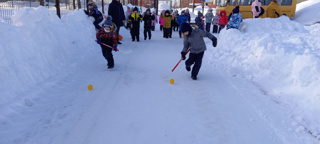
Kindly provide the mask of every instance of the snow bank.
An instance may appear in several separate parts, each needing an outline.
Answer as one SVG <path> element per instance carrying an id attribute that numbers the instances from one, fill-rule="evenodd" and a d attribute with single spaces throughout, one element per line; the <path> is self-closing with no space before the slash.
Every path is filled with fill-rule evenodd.
<path id="1" fill-rule="evenodd" d="M 320 14 L 318 8 L 319 10 L 320 5 L 320 1 L 318 0 L 310 0 L 297 4 L 295 17 L 292 19 L 303 24 L 313 24 L 320 21 Z"/>
<path id="2" fill-rule="evenodd" d="M 51 77 L 58 75 L 63 71 L 65 67 L 69 67 L 75 64 L 91 49 L 93 44 L 94 44 L 95 30 L 91 20 L 85 14 L 83 10 L 77 10 L 59 19 L 54 12 L 50 14 L 45 7 L 40 7 L 36 9 L 28 8 L 17 10 L 12 18 L 13 22 L 13 25 L 11 25 L 0 23 L 0 70 L 1 68 L 0 75 L 0 106 L 8 104 L 15 99 L 18 94 L 23 92 Z M 87 28 L 92 26 L 92 29 Z"/>
<path id="3" fill-rule="evenodd" d="M 218 47 L 214 49 L 209 49 L 210 57 L 212 65 L 218 69 L 222 69 L 233 76 L 245 77 L 254 83 L 267 95 L 280 104 L 292 110 L 295 116 L 303 117 L 308 120 L 305 125 L 315 132 L 320 133 L 319 129 L 320 117 L 314 117 L 313 115 L 320 112 L 320 57 L 320 25 L 316 25 L 312 27 L 305 28 L 302 24 L 292 21 L 284 16 L 276 19 L 265 18 L 263 19 L 248 19 L 244 20 L 244 25 L 241 32 L 233 29 L 227 30 L 222 30 L 218 38 Z"/>

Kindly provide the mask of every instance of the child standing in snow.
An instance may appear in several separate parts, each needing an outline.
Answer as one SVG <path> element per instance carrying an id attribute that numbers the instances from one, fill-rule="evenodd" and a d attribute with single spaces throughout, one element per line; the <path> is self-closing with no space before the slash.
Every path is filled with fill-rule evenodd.
<path id="1" fill-rule="evenodd" d="M 185 14 L 185 13 L 184 9 L 181 13 L 181 15 L 180 15 L 178 20 L 179 30 L 179 36 L 181 39 L 181 27 L 182 23 L 187 23 L 188 22 L 188 18 Z"/>
<path id="2" fill-rule="evenodd" d="M 213 26 L 213 33 L 218 33 L 219 23 L 220 19 L 219 12 L 220 11 L 216 10 L 216 14 L 213 18 L 212 22 Z"/>
<path id="3" fill-rule="evenodd" d="M 114 47 L 114 50 L 117 51 L 117 38 L 115 30 L 116 32 L 116 27 L 112 22 L 111 20 L 107 19 L 104 23 L 102 28 L 98 31 L 96 35 L 97 41 L 97 43 L 101 45 L 102 51 L 103 56 L 104 56 L 108 63 L 108 69 L 110 69 L 114 68 L 114 61 L 112 53 L 112 49 L 102 44 L 104 44 Z"/>
<path id="4" fill-rule="evenodd" d="M 212 11 L 211 7 L 209 10 L 208 8 L 208 11 L 205 16 L 206 26 L 206 31 L 209 32 L 210 32 L 211 22 L 214 16 L 212 12 Z"/>
<path id="5" fill-rule="evenodd" d="M 143 18 L 138 12 L 138 8 L 136 6 L 133 10 L 133 13 L 130 15 L 129 20 L 130 24 L 131 22 L 131 28 L 130 32 L 132 37 L 132 41 L 135 41 L 136 38 L 139 43 L 140 26 L 140 22 L 141 22 Z"/>
<path id="6" fill-rule="evenodd" d="M 166 38 L 171 38 L 171 33 L 170 35 L 171 29 L 171 21 L 175 18 L 170 15 L 170 11 L 168 10 L 166 10 L 165 13 L 165 15 L 160 17 L 163 19 L 163 37 Z"/>
<path id="7" fill-rule="evenodd" d="M 242 21 L 242 14 L 239 13 L 239 6 L 237 6 L 233 9 L 232 14 L 228 23 L 227 28 L 228 29 L 232 28 L 237 29 L 238 29 Z"/>
<path id="8" fill-rule="evenodd" d="M 154 19 L 154 18 L 151 14 L 150 9 L 147 9 L 143 18 L 144 24 L 144 40 L 148 39 L 147 38 L 147 34 L 148 32 L 149 41 L 151 38 L 151 24 Z"/>
<path id="9" fill-rule="evenodd" d="M 97 30 L 101 29 L 101 26 L 99 24 L 101 21 L 102 23 L 103 17 L 101 13 L 98 9 L 96 4 L 94 2 L 90 1 L 91 2 L 88 2 L 89 11 L 84 10 L 87 15 L 90 16 L 94 17 L 95 21 L 93 23 L 96 29 Z"/>
<path id="10" fill-rule="evenodd" d="M 151 30 L 154 31 L 155 31 L 155 27 L 157 22 L 158 22 L 157 17 L 157 15 L 154 9 L 152 12 L 153 19 L 151 25 Z"/>
<path id="11" fill-rule="evenodd" d="M 201 66 L 204 53 L 206 49 L 206 45 L 203 39 L 203 37 L 207 37 L 212 40 L 214 48 L 217 44 L 217 40 L 215 36 L 214 36 L 210 33 L 196 28 L 194 29 L 187 23 L 182 23 L 181 28 L 181 30 L 185 36 L 184 39 L 184 45 L 183 49 L 181 53 L 183 61 L 184 60 L 185 60 L 185 55 L 188 49 L 190 49 L 190 52 L 189 57 L 185 62 L 186 66 L 186 70 L 189 71 L 191 70 L 191 66 L 193 65 L 193 67 L 191 73 L 191 77 L 193 80 L 197 80 L 197 76 Z"/>
<path id="12" fill-rule="evenodd" d="M 220 13 L 219 28 L 218 34 L 219 32 L 220 34 L 220 32 L 228 23 L 228 19 L 227 14 L 225 10 L 222 10 Z"/>
<path id="13" fill-rule="evenodd" d="M 198 10 L 198 15 L 195 19 L 195 22 L 199 29 L 204 30 L 204 25 L 203 18 L 204 18 L 203 14 L 199 11 Z"/>
<path id="14" fill-rule="evenodd" d="M 164 14 L 165 10 L 164 9 L 161 13 L 161 14 L 159 18 L 160 30 L 161 32 L 163 29 L 163 24 L 164 22 L 162 17 L 160 17 L 165 15 Z"/>

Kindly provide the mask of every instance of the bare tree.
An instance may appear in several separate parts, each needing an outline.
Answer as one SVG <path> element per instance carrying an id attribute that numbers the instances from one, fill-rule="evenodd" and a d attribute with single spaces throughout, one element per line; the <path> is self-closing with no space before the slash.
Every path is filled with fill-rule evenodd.
<path id="1" fill-rule="evenodd" d="M 78 9 L 81 9 L 81 1 L 79 0 L 77 0 L 78 5 Z"/>
<path id="2" fill-rule="evenodd" d="M 73 2 L 72 1 L 73 5 L 73 10 L 77 8 L 76 7 L 75 0 L 72 0 Z"/>
<path id="3" fill-rule="evenodd" d="M 43 6 L 44 6 L 44 0 L 40 0 L 40 5 Z"/>

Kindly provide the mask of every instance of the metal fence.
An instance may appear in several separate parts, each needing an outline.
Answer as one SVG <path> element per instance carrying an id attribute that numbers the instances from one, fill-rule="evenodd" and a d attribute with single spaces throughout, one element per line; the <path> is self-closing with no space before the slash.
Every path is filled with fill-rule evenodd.
<path id="1" fill-rule="evenodd" d="M 5 1 L 1 0 L 0 5 L 0 21 L 3 22 L 10 24 L 12 24 L 12 22 L 11 18 L 14 13 L 14 10 L 21 9 L 27 7 L 38 7 L 40 5 L 39 2 L 31 1 Z"/>

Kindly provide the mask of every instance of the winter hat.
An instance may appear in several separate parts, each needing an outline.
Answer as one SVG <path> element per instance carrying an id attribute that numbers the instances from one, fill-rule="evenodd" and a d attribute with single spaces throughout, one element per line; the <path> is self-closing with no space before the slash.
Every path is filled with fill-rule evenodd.
<path id="1" fill-rule="evenodd" d="M 108 15 L 106 19 L 107 20 L 113 21 L 112 20 L 112 16 L 110 15 Z"/>
<path id="2" fill-rule="evenodd" d="M 134 7 L 133 11 L 138 11 L 138 8 L 136 7 Z"/>
<path id="3" fill-rule="evenodd" d="M 182 12 L 181 10 L 181 15 L 184 15 L 185 13 L 184 9 Z"/>
<path id="4" fill-rule="evenodd" d="M 192 26 L 191 28 L 190 24 L 186 23 L 182 23 L 181 28 L 181 32 L 184 32 L 182 33 L 189 31 L 190 34 L 192 31 Z"/>
<path id="5" fill-rule="evenodd" d="M 233 9 L 232 13 L 233 11 L 233 14 L 238 13 L 239 13 L 239 6 L 237 6 Z"/>
<path id="6" fill-rule="evenodd" d="M 167 10 L 166 9 L 165 14 L 168 13 L 170 16 L 170 12 L 171 11 Z"/>
<path id="7" fill-rule="evenodd" d="M 113 24 L 113 22 L 112 21 L 107 19 L 106 21 L 105 19 L 105 22 L 103 24 L 104 27 L 110 27 L 111 28 Z"/>
<path id="8" fill-rule="evenodd" d="M 149 14 L 151 12 L 149 8 L 146 10 L 146 12 L 149 11 Z"/>

